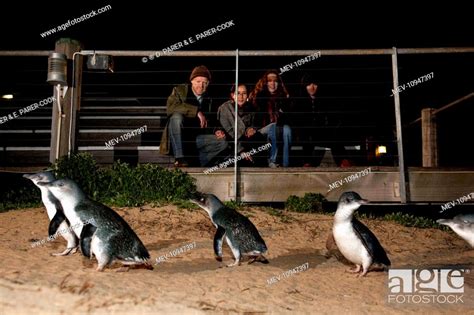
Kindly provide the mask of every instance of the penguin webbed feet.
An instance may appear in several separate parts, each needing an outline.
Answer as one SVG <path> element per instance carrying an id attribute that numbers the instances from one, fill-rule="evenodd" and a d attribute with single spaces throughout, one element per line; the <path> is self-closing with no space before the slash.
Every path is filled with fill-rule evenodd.
<path id="1" fill-rule="evenodd" d="M 269 262 L 263 255 L 259 255 L 257 256 L 251 256 L 249 261 L 248 264 L 251 264 L 255 262 L 260 262 L 264 264 L 268 264 Z"/>
<path id="2" fill-rule="evenodd" d="M 50 255 L 55 256 L 66 256 L 71 255 L 77 252 L 78 248 L 78 246 L 74 247 L 70 247 L 66 248 L 63 252 L 59 253 L 53 253 Z"/>
<path id="3" fill-rule="evenodd" d="M 240 259 L 238 259 L 236 260 L 231 264 L 225 266 L 228 267 L 240 266 Z"/>
<path id="4" fill-rule="evenodd" d="M 360 273 L 361 271 L 361 267 L 363 266 L 359 265 L 355 265 L 355 267 L 354 268 L 350 268 L 346 269 L 346 272 L 351 273 Z"/>

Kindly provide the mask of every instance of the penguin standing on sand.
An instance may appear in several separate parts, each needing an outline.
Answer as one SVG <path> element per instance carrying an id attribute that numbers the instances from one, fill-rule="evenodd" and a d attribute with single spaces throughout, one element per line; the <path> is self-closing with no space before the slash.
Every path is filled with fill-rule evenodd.
<path id="1" fill-rule="evenodd" d="M 255 261 L 259 261 L 263 263 L 268 263 L 268 261 L 263 255 L 267 250 L 266 244 L 251 221 L 246 217 L 234 210 L 225 206 L 215 195 L 209 194 L 204 194 L 199 200 L 193 199 L 190 201 L 196 204 L 208 213 L 212 222 L 217 228 L 214 238 L 213 246 L 217 261 L 222 261 L 222 244 L 224 235 L 236 261 L 232 264 L 228 265 L 228 267 L 240 265 L 240 261 L 243 255 L 251 257 L 249 264 Z"/>
<path id="2" fill-rule="evenodd" d="M 441 219 L 437 220 L 437 223 L 448 226 L 458 235 L 470 244 L 470 246 L 474 248 L 474 212 L 469 214 L 461 214 L 456 216 L 452 219 Z"/>
<path id="3" fill-rule="evenodd" d="M 72 254 L 77 251 L 78 243 L 78 239 L 73 231 L 71 230 L 69 222 L 66 217 L 59 201 L 48 189 L 47 187 L 38 185 L 39 182 L 51 182 L 57 179 L 51 171 L 47 171 L 34 174 L 25 174 L 22 176 L 32 181 L 41 191 L 42 202 L 46 208 L 48 216 L 50 220 L 48 231 L 49 237 L 55 237 L 56 233 L 60 234 L 67 242 L 67 247 L 62 253 L 53 253 L 52 256 L 62 256 Z"/>
<path id="4" fill-rule="evenodd" d="M 97 271 L 101 271 L 115 260 L 119 261 L 124 265 L 139 265 L 149 269 L 154 269 L 147 261 L 150 257 L 149 253 L 139 238 L 123 218 L 110 208 L 100 203 L 90 199 L 85 195 L 75 182 L 69 179 L 63 179 L 48 183 L 40 183 L 38 184 L 48 188 L 55 197 L 60 201 L 66 216 L 74 227 L 74 231 L 80 239 L 80 244 L 83 255 L 91 258 L 94 254 L 98 261 Z"/>
<path id="5" fill-rule="evenodd" d="M 369 270 L 382 270 L 387 271 L 391 263 L 385 251 L 374 234 L 364 225 L 353 216 L 355 210 L 359 208 L 361 204 L 366 204 L 368 201 L 361 198 L 360 195 L 354 192 L 344 192 L 340 197 L 334 219 L 333 234 L 337 247 L 347 260 L 356 265 L 356 269 L 351 269 L 348 271 L 355 273 L 363 272 L 358 276 L 364 276 Z"/>

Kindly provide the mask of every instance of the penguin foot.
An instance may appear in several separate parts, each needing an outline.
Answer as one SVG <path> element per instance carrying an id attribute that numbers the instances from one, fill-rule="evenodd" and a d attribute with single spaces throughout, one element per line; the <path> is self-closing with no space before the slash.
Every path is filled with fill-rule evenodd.
<path id="1" fill-rule="evenodd" d="M 357 267 L 353 268 L 346 269 L 346 272 L 353 273 L 360 273 L 361 269 L 361 265 L 357 265 L 355 266 Z"/>
<path id="2" fill-rule="evenodd" d="M 241 266 L 240 265 L 240 261 L 236 260 L 238 261 L 236 261 L 233 263 L 226 266 L 227 267 Z"/>
<path id="3" fill-rule="evenodd" d="M 357 275 L 357 278 L 365 277 L 365 276 L 367 273 L 367 271 L 363 272 L 362 272 Z"/>
<path id="4" fill-rule="evenodd" d="M 120 267 L 114 270 L 116 272 L 127 272 L 131 269 L 130 268 L 129 266 L 124 266 Z"/>
<path id="5" fill-rule="evenodd" d="M 262 255 L 258 255 L 260 256 L 251 256 L 249 261 L 248 264 L 251 264 L 257 261 L 258 262 L 260 262 L 264 264 L 268 264 L 270 262 Z"/>
<path id="6" fill-rule="evenodd" d="M 131 265 L 130 267 L 133 269 L 141 269 L 154 270 L 154 268 L 151 264 L 147 263 L 143 263 L 141 264 Z"/>
<path id="7" fill-rule="evenodd" d="M 75 247 L 67 248 L 62 252 L 60 253 L 53 253 L 50 255 L 55 256 L 62 256 L 71 255 L 77 252 L 78 248 L 78 246 Z"/>

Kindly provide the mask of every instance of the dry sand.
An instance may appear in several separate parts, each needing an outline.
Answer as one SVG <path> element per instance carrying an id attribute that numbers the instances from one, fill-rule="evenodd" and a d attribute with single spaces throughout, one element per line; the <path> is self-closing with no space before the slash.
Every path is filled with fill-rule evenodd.
<path id="1" fill-rule="evenodd" d="M 32 249 L 31 242 L 47 238 L 48 220 L 44 208 L 18 210 L 0 213 L 0 254 L 2 258 L 0 273 L 0 314 L 227 314 L 231 313 L 262 314 L 325 314 L 344 313 L 359 314 L 431 313 L 474 314 L 474 277 L 471 272 L 465 275 L 463 303 L 396 304 L 387 302 L 388 273 L 372 272 L 362 279 L 344 271 L 348 268 L 333 258 L 324 258 L 326 238 L 332 226 L 332 217 L 327 215 L 286 213 L 284 218 L 270 214 L 266 209 L 247 209 L 242 212 L 252 220 L 267 243 L 269 264 L 257 263 L 230 268 L 223 267 L 233 261 L 230 250 L 224 244 L 224 262 L 220 263 L 213 258 L 212 241 L 215 229 L 203 210 L 181 210 L 171 206 L 157 208 L 146 206 L 139 208 L 114 208 L 134 229 L 150 252 L 153 265 L 156 258 L 194 241 L 197 247 L 156 265 L 153 271 L 142 269 L 119 272 L 107 268 L 103 273 L 95 271 L 96 259 L 90 260 L 78 253 L 64 257 L 54 257 L 49 254 L 64 250 L 65 242 L 62 237 Z M 375 220 L 362 220 L 377 236 L 387 251 L 393 268 L 443 268 L 462 267 L 472 270 L 474 265 L 474 250 L 464 241 L 452 233 L 434 229 L 421 229 L 404 227 L 394 223 Z M 310 268 L 268 285 L 269 279 L 307 262 Z"/>

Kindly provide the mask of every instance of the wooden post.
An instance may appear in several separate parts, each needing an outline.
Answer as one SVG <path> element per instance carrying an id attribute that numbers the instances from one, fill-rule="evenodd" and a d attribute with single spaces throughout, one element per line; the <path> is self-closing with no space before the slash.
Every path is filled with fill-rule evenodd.
<path id="1" fill-rule="evenodd" d="M 422 163 L 423 167 L 438 167 L 439 161 L 438 153 L 437 136 L 437 125 L 435 113 L 434 114 L 435 109 L 431 108 L 423 108 L 421 114 L 422 138 Z"/>
<path id="2" fill-rule="evenodd" d="M 60 100 L 61 107 L 63 115 L 60 118 L 57 101 L 53 104 L 52 111 L 51 137 L 50 148 L 50 162 L 54 163 L 57 158 L 68 155 L 69 150 L 74 151 L 75 149 L 76 121 L 77 117 L 76 112 L 79 108 L 80 102 L 80 94 L 81 90 L 80 86 L 82 75 L 82 59 L 80 55 L 75 57 L 76 63 L 74 67 L 76 74 L 74 80 L 76 87 L 73 93 L 72 84 L 72 71 L 73 67 L 68 66 L 68 88 L 64 98 L 59 94 L 54 87 L 54 97 Z M 82 48 L 80 42 L 67 38 L 58 40 L 55 44 L 55 52 L 61 53 L 67 56 L 68 60 L 68 65 L 72 64 L 72 60 L 75 52 L 79 52 Z M 58 140 L 58 131 L 59 119 L 61 119 L 61 125 L 60 136 Z"/>

